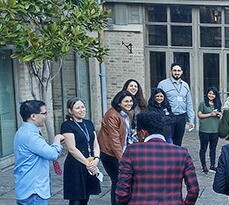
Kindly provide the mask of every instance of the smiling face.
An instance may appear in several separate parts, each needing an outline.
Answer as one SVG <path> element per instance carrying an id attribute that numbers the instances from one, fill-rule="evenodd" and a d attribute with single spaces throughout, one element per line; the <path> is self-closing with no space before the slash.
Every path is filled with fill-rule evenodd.
<path id="1" fill-rule="evenodd" d="M 122 110 L 126 111 L 130 111 L 133 105 L 133 100 L 131 96 L 128 96 L 124 97 L 122 101 L 121 101 L 119 105 L 122 109 Z"/>
<path id="2" fill-rule="evenodd" d="M 180 66 L 177 65 L 173 67 L 170 72 L 171 72 L 172 77 L 176 80 L 179 80 L 181 77 L 183 73 L 183 72 Z"/>
<path id="3" fill-rule="evenodd" d="M 164 95 L 160 92 L 161 93 L 157 93 L 155 96 L 155 101 L 159 104 L 161 104 L 164 100 Z"/>
<path id="4" fill-rule="evenodd" d="M 208 96 L 209 101 L 213 101 L 216 97 L 216 96 L 213 91 L 209 91 L 207 96 Z"/>
<path id="5" fill-rule="evenodd" d="M 128 91 L 133 95 L 135 95 L 138 91 L 138 84 L 136 83 L 137 82 L 131 81 L 128 86 L 127 88 L 127 92 Z"/>
<path id="6" fill-rule="evenodd" d="M 86 109 L 84 103 L 81 101 L 76 101 L 72 108 L 73 109 L 69 109 L 69 112 L 74 120 L 76 121 L 80 121 L 81 122 L 83 118 L 85 118 L 86 113 Z"/>

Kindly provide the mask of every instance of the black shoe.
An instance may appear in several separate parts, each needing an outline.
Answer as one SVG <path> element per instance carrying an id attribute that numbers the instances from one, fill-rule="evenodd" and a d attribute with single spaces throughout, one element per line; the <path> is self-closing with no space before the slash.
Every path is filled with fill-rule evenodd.
<path id="1" fill-rule="evenodd" d="M 213 164 L 212 166 L 210 166 L 209 172 L 216 173 L 216 168 Z"/>
<path id="2" fill-rule="evenodd" d="M 202 168 L 202 172 L 206 174 L 208 173 L 208 170 L 206 166 L 205 166 L 203 167 Z"/>

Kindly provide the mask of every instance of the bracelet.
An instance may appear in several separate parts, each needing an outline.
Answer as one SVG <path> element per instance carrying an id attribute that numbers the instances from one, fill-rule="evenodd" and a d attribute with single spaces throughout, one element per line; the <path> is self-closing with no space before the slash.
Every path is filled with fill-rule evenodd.
<path id="1" fill-rule="evenodd" d="M 100 160 L 100 157 L 96 156 L 93 158 L 96 159 L 96 158 Z"/>

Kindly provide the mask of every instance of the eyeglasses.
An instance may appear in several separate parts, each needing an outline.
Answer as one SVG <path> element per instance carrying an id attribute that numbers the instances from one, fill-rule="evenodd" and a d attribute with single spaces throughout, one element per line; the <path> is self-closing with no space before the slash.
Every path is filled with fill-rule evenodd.
<path id="1" fill-rule="evenodd" d="M 47 110 L 46 112 L 40 113 L 38 113 L 46 116 L 47 116 Z"/>

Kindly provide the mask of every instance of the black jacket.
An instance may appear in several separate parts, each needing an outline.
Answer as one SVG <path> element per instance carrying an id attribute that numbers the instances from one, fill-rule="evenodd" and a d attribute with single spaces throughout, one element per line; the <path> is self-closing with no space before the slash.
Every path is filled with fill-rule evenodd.
<path id="1" fill-rule="evenodd" d="M 151 107 L 150 111 L 153 111 L 160 114 L 164 123 L 163 130 L 162 136 L 163 135 L 165 137 L 172 137 L 171 128 L 174 123 L 175 123 L 176 119 L 175 115 L 174 114 L 171 109 L 168 109 L 168 108 L 164 106 L 155 105 Z"/>
<path id="2" fill-rule="evenodd" d="M 229 195 L 229 145 L 224 145 L 222 148 L 221 154 L 219 158 L 218 163 L 217 170 L 214 179 L 213 186 L 213 190 L 217 193 L 228 195 Z"/>

